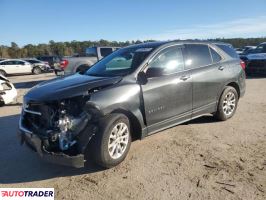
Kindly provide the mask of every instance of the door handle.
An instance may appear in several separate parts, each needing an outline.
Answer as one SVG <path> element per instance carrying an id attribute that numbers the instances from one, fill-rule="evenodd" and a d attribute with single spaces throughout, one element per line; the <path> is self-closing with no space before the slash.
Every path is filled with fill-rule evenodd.
<path id="1" fill-rule="evenodd" d="M 188 75 L 184 75 L 180 77 L 180 81 L 181 80 L 185 81 L 189 79 L 191 77 Z"/>
<path id="2" fill-rule="evenodd" d="M 218 69 L 222 71 L 223 69 L 224 71 L 224 66 L 219 66 Z"/>

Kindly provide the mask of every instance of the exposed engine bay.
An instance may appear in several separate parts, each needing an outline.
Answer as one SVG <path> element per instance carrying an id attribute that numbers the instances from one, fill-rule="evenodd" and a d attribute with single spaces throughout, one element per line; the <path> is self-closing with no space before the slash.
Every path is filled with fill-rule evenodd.
<path id="1" fill-rule="evenodd" d="M 92 117 L 88 110 L 84 109 L 85 103 L 87 97 L 79 97 L 72 98 L 67 100 L 63 100 L 59 102 L 49 102 L 45 103 L 33 102 L 23 102 L 23 108 L 21 122 L 21 126 L 33 134 L 37 135 L 41 139 L 43 151 L 44 150 L 48 152 L 58 153 L 62 152 L 67 155 L 77 155 L 84 152 L 85 149 L 92 136 L 95 134 L 96 128 L 93 124 Z"/>

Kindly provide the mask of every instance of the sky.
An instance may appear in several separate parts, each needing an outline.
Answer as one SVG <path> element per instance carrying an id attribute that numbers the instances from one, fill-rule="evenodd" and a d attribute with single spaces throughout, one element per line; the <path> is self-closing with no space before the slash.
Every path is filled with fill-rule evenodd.
<path id="1" fill-rule="evenodd" d="M 0 0 L 0 45 L 10 45 L 11 42 L 15 42 L 20 46 L 31 44 L 47 43 L 51 40 L 58 42 L 75 40 L 79 41 L 104 39 L 117 41 L 154 39 L 157 40 L 192 39 L 233 38 L 262 37 L 266 37 L 266 0 L 173 0 L 100 0 L 96 1 L 84 0 Z"/>

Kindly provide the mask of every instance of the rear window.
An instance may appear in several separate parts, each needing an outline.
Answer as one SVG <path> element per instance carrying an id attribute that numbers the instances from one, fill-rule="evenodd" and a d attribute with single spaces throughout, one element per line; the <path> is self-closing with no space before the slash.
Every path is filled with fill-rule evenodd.
<path id="1" fill-rule="evenodd" d="M 230 45 L 220 44 L 215 44 L 220 48 L 227 54 L 231 57 L 234 58 L 239 58 L 239 56 L 236 52 Z"/>
<path id="2" fill-rule="evenodd" d="M 96 48 L 92 47 L 94 48 L 87 48 L 85 51 L 86 56 L 91 57 L 97 57 L 97 53 Z"/>
<path id="3" fill-rule="evenodd" d="M 32 64 L 39 63 L 39 61 L 35 60 L 24 60 Z"/>

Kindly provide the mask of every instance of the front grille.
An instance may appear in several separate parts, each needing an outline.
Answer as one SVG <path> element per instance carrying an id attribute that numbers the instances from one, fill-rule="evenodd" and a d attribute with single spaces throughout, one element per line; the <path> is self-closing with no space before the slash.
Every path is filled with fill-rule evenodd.
<path id="1" fill-rule="evenodd" d="M 22 122 L 24 127 L 25 127 L 34 133 L 37 133 L 41 135 L 46 135 L 48 130 L 52 130 L 54 127 L 54 122 L 56 119 L 56 114 L 57 114 L 55 110 L 51 105 L 36 103 L 28 103 L 23 109 L 23 118 Z"/>

